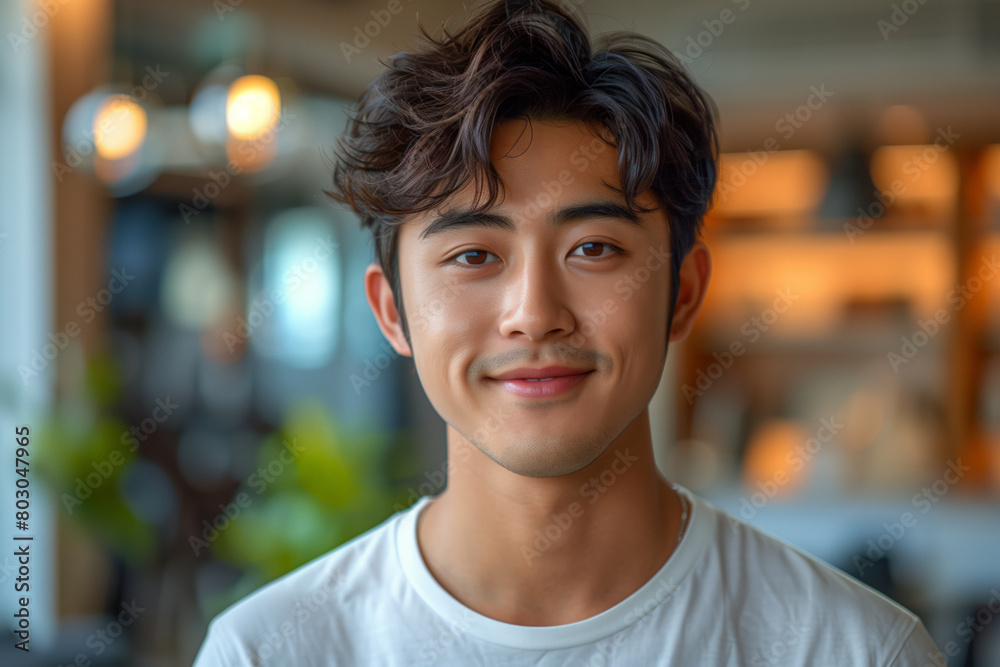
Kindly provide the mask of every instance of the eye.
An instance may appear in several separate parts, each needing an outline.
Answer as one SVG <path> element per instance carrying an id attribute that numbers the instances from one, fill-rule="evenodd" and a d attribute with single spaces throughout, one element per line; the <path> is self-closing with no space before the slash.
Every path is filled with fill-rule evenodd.
<path id="1" fill-rule="evenodd" d="M 486 258 L 487 255 L 492 255 L 495 257 L 497 256 L 487 251 L 476 249 L 464 251 L 450 258 L 450 260 L 462 265 L 471 266 L 481 266 L 487 263 Z M 471 260 L 466 262 L 459 261 L 459 259 L 467 256 Z"/>
<path id="2" fill-rule="evenodd" d="M 584 248 L 584 254 L 575 256 L 583 256 L 593 258 L 607 257 L 608 255 L 602 252 L 606 247 L 612 250 L 613 254 L 622 254 L 622 249 L 612 244 L 604 242 L 587 242 L 577 246 L 577 249 Z M 596 251 L 597 254 L 593 254 L 587 251 Z"/>

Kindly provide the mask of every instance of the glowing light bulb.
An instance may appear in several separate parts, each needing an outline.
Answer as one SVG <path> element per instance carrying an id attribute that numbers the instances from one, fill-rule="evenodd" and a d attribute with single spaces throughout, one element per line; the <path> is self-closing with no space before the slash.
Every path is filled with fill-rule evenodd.
<path id="1" fill-rule="evenodd" d="M 100 157 L 110 160 L 117 160 L 133 154 L 142 144 L 146 136 L 148 122 L 145 110 L 127 95 L 118 94 L 110 96 L 102 102 L 94 118 L 93 131 L 95 148 Z"/>
<path id="2" fill-rule="evenodd" d="M 257 75 L 247 75 L 235 80 L 229 87 L 226 116 L 229 133 L 239 139 L 252 139 L 272 129 L 277 123 L 280 112 L 280 98 L 277 86 L 271 79 Z"/>

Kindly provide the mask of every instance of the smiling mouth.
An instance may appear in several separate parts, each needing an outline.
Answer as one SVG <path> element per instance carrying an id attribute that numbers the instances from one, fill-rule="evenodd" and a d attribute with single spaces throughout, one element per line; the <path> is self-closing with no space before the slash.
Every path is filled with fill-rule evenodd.
<path id="1" fill-rule="evenodd" d="M 487 377 L 487 379 L 499 382 L 509 382 L 513 381 L 520 382 L 543 382 L 566 378 L 570 378 L 587 375 L 595 371 L 591 369 L 576 373 L 556 375 L 551 377 L 541 378 L 515 377 L 505 378 Z"/>
<path id="2" fill-rule="evenodd" d="M 501 380 L 494 378 L 490 378 L 496 382 L 507 392 L 513 395 L 531 399 L 541 399 L 559 396 L 566 394 L 578 387 L 584 382 L 586 378 L 593 374 L 595 370 L 590 370 L 585 372 L 568 375 L 560 375 L 547 378 L 513 378 Z"/>

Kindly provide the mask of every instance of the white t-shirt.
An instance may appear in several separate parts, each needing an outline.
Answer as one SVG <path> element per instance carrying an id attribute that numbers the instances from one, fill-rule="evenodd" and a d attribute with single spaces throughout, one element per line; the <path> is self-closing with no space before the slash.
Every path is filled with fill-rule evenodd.
<path id="1" fill-rule="evenodd" d="M 278 665 L 309 666 L 527 665 L 548 666 L 761 665 L 912 666 L 936 665 L 938 651 L 918 617 L 874 590 L 784 542 L 746 524 L 679 487 L 691 503 L 689 525 L 680 545 L 656 574 L 636 592 L 612 608 L 582 621 L 557 626 L 533 627 L 508 624 L 480 615 L 453 598 L 431 575 L 420 554 L 416 537 L 416 518 L 432 497 L 426 496 L 365 533 L 267 585 L 228 608 L 213 620 L 193 667 L 217 667 Z"/>

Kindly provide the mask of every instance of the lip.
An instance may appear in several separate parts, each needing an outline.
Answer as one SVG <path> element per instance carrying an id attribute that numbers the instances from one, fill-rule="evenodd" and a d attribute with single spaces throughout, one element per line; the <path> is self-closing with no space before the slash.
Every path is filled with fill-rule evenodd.
<path id="1" fill-rule="evenodd" d="M 594 371 L 590 370 L 566 375 L 545 376 L 553 378 L 548 380 L 508 379 L 494 379 L 501 384 L 504 389 L 514 395 L 527 398 L 545 398 L 557 396 L 567 393 L 580 385 Z"/>
<path id="2" fill-rule="evenodd" d="M 525 367 L 514 369 L 492 377 L 492 379 L 501 380 L 513 380 L 554 378 L 584 374 L 593 370 L 588 368 L 577 368 L 562 366 L 548 366 L 539 368 Z"/>

